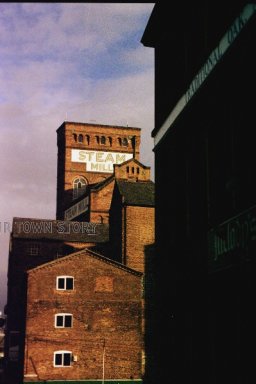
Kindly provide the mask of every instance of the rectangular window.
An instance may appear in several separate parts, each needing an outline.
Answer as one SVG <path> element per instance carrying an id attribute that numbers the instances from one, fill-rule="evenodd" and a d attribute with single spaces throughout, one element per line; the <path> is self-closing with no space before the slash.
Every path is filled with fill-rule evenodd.
<path id="1" fill-rule="evenodd" d="M 72 314 L 65 314 L 62 313 L 55 315 L 55 327 L 58 328 L 67 328 L 72 327 L 72 322 L 73 318 Z"/>
<path id="2" fill-rule="evenodd" d="M 27 249 L 27 254 L 31 256 L 37 256 L 39 255 L 39 251 L 40 247 L 39 248 L 39 243 L 30 243 L 32 244 L 28 244 Z"/>
<path id="3" fill-rule="evenodd" d="M 70 276 L 58 276 L 56 286 L 57 290 L 73 290 L 74 288 L 74 278 Z"/>
<path id="4" fill-rule="evenodd" d="M 57 367 L 64 367 L 71 366 L 72 357 L 72 353 L 69 351 L 57 351 L 55 352 L 54 353 L 54 366 Z"/>

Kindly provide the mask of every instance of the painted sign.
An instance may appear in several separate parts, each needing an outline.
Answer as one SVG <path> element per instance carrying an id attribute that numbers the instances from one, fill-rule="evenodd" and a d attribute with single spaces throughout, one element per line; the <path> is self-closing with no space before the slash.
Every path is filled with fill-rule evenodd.
<path id="1" fill-rule="evenodd" d="M 100 243 L 109 241 L 109 225 L 104 223 L 82 222 L 67 220 L 55 220 L 20 218 L 14 218 L 13 222 L 12 235 L 13 238 L 41 239 L 55 239 L 68 241 L 91 242 L 95 242 Z"/>
<path id="2" fill-rule="evenodd" d="M 71 220 L 74 218 L 79 216 L 79 215 L 88 211 L 89 201 L 89 197 L 87 196 L 82 200 L 77 203 L 65 211 L 64 215 L 64 219 L 67 220 Z"/>
<path id="3" fill-rule="evenodd" d="M 216 47 L 211 53 L 207 60 L 193 79 L 185 93 L 179 100 L 174 108 L 158 131 L 155 136 L 154 140 L 154 144 L 157 145 L 169 129 L 173 124 L 176 119 L 191 99 L 202 85 L 205 80 L 209 75 L 214 68 L 219 62 L 224 54 L 232 44 L 240 33 L 243 28 L 249 20 L 254 14 L 256 10 L 256 4 L 247 4 L 244 8 L 240 15 L 235 19 L 233 23 L 225 34 L 222 38 L 219 43 Z"/>
<path id="4" fill-rule="evenodd" d="M 245 260 L 250 260 L 253 253 L 251 248 L 256 247 L 256 205 L 250 209 L 212 229 L 208 235 L 208 247 L 209 254 L 208 265 L 210 271 L 231 266 Z"/>
<path id="5" fill-rule="evenodd" d="M 79 162 L 86 163 L 86 171 L 90 172 L 94 172 L 113 173 L 114 169 L 113 168 L 113 164 L 120 164 L 134 157 L 132 153 L 109 152 L 86 150 L 72 149 L 71 154 L 71 162 Z"/>

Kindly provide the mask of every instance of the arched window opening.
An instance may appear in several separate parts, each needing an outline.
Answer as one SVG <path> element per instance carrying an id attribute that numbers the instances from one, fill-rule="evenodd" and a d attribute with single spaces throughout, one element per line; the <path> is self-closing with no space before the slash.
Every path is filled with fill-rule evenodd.
<path id="1" fill-rule="evenodd" d="M 118 138 L 118 143 L 121 147 L 122 143 L 122 139 L 120 138 Z"/>
<path id="2" fill-rule="evenodd" d="M 138 166 L 137 168 L 137 174 L 141 173 L 140 172 L 140 168 Z"/>
<path id="3" fill-rule="evenodd" d="M 79 197 L 85 193 L 86 191 L 87 184 L 86 180 L 82 177 L 77 177 L 73 182 L 73 199 L 75 199 Z"/>
<path id="4" fill-rule="evenodd" d="M 126 167 L 126 172 L 129 173 L 129 166 Z"/>
<path id="5" fill-rule="evenodd" d="M 132 174 L 134 174 L 134 167 L 132 167 Z"/>
<path id="6" fill-rule="evenodd" d="M 127 138 L 123 138 L 122 144 L 124 145 L 122 146 L 128 146 L 128 139 Z"/>
<path id="7" fill-rule="evenodd" d="M 105 136 L 101 136 L 100 144 L 101 143 L 103 145 L 107 144 L 106 143 L 106 137 Z"/>
<path id="8" fill-rule="evenodd" d="M 79 134 L 78 138 L 78 142 L 81 143 L 83 143 L 83 135 L 81 134 Z"/>
<path id="9" fill-rule="evenodd" d="M 90 143 L 90 137 L 91 136 L 87 135 L 85 137 L 86 140 L 86 144 L 89 145 Z"/>
<path id="10" fill-rule="evenodd" d="M 77 134 L 73 134 L 73 138 L 76 143 L 77 141 Z"/>
<path id="11" fill-rule="evenodd" d="M 96 138 L 96 143 L 99 144 L 100 140 L 99 136 L 94 137 Z"/>
<path id="12" fill-rule="evenodd" d="M 110 147 L 111 145 L 112 147 L 112 137 L 108 137 Z"/>
<path id="13" fill-rule="evenodd" d="M 100 215 L 99 218 L 99 222 L 102 224 L 104 221 L 103 216 Z"/>

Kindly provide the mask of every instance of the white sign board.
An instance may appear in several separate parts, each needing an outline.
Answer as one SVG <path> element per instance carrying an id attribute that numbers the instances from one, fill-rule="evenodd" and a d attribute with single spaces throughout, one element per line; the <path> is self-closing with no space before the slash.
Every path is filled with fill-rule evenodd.
<path id="1" fill-rule="evenodd" d="M 71 207 L 65 211 L 64 216 L 65 220 L 71 220 L 76 217 L 85 212 L 88 210 L 89 202 L 89 197 L 87 196 L 82 200 Z"/>
<path id="2" fill-rule="evenodd" d="M 90 172 L 94 172 L 113 173 L 113 164 L 120 164 L 124 162 L 133 158 L 133 154 L 131 153 L 108 152 L 87 150 L 72 149 L 71 154 L 71 162 L 79 162 L 86 163 L 86 171 Z"/>

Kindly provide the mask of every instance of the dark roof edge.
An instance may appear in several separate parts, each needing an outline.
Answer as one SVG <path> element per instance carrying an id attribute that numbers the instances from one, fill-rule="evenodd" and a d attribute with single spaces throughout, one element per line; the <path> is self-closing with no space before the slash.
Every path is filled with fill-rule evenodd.
<path id="1" fill-rule="evenodd" d="M 91 123 L 75 122 L 69 121 L 65 121 L 57 128 L 56 132 L 60 129 L 64 127 L 66 124 L 81 125 L 91 127 L 95 127 L 114 128 L 118 128 L 125 129 L 123 128 L 134 130 L 141 131 L 141 128 L 137 127 L 130 127 L 118 125 L 102 124 Z"/>
<path id="2" fill-rule="evenodd" d="M 138 276 L 142 276 L 144 274 L 141 272 L 139 272 L 132 269 L 124 265 L 97 253 L 87 248 L 84 249 L 79 251 L 60 258 L 54 260 L 43 264 L 27 271 L 26 273 L 29 274 L 37 271 L 65 261 L 74 257 L 79 256 L 84 253 L 89 253 L 89 256 L 93 257 L 106 263 L 123 270 L 134 275 Z"/>

